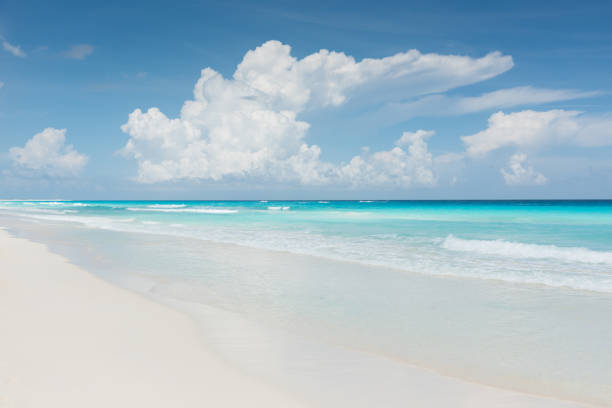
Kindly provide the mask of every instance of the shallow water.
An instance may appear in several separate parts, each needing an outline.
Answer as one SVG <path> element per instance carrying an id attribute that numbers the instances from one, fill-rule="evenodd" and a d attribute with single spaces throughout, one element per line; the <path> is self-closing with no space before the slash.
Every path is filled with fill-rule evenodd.
<path id="1" fill-rule="evenodd" d="M 45 242 L 105 278 L 167 301 L 223 310 L 262 329 L 275 339 L 286 335 L 285 350 L 295 350 L 295 339 L 369 353 L 395 362 L 415 364 L 448 375 L 520 391 L 603 404 L 612 404 L 612 326 L 609 318 L 612 314 L 612 206 L 611 202 L 475 203 L 296 203 L 217 203 L 81 202 L 41 203 L 3 202 L 1 212 L 13 215 L 8 222 L 17 233 Z M 331 354 L 319 353 L 308 362 L 314 367 L 323 366 Z"/>
<path id="2" fill-rule="evenodd" d="M 0 201 L 0 212 L 15 213 L 38 219 L 72 221 L 96 228 L 130 232 L 143 232 L 195 238 L 324 257 L 397 268 L 412 272 L 567 287 L 574 289 L 612 293 L 612 201 L 395 202 L 328 202 L 324 201 L 258 202 L 70 202 Z"/>

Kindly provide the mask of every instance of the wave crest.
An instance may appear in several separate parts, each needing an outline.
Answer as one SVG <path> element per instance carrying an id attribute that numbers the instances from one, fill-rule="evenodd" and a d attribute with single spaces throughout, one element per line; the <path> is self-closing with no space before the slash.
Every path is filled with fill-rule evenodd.
<path id="1" fill-rule="evenodd" d="M 442 247 L 449 250 L 467 252 L 473 252 L 488 255 L 492 255 L 516 258 L 549 259 L 555 259 L 565 261 L 598 264 L 607 264 L 612 265 L 612 252 L 596 251 L 580 247 L 560 247 L 553 245 L 531 244 L 501 240 L 469 240 L 458 238 L 452 235 L 448 235 L 441 244 Z"/>
<path id="2" fill-rule="evenodd" d="M 180 213 L 194 213 L 217 214 L 230 214 L 237 213 L 239 210 L 227 209 L 198 208 L 147 208 L 129 207 L 125 210 L 132 211 L 157 212 Z"/>

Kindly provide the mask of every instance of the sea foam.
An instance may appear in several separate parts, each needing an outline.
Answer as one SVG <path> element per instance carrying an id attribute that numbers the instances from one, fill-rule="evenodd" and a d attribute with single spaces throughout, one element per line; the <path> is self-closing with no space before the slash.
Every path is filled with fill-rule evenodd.
<path id="1" fill-rule="evenodd" d="M 193 213 L 216 214 L 233 214 L 238 212 L 238 210 L 230 209 L 201 208 L 162 208 L 160 207 L 150 208 L 129 207 L 125 210 L 132 211 L 156 212 L 179 213 Z"/>
<path id="2" fill-rule="evenodd" d="M 475 220 L 460 212 L 446 211 L 443 215 L 454 221 L 416 222 L 406 217 L 428 216 L 439 213 L 427 207 L 415 211 L 412 204 L 400 209 L 392 202 L 389 209 L 340 202 L 323 206 L 313 202 L 311 208 L 304 205 L 288 205 L 296 202 L 270 202 L 270 206 L 253 203 L 227 202 L 225 207 L 211 205 L 207 202 L 185 204 L 116 202 L 89 203 L 90 209 L 60 206 L 56 208 L 29 201 L 0 206 L 0 212 L 43 220 L 78 222 L 92 228 L 139 233 L 163 234 L 286 252 L 397 269 L 415 273 L 544 285 L 612 293 L 612 250 L 610 246 L 607 210 L 597 209 L 597 217 L 592 216 L 593 210 L 577 211 L 575 215 L 566 210 L 556 213 L 569 225 L 544 225 L 530 222 L 534 215 L 521 216 L 526 230 L 513 229 L 513 240 L 505 238 L 510 225 L 493 223 L 487 218 Z M 501 207 L 496 213 L 524 211 L 511 204 L 496 204 Z M 570 223 L 589 214 L 589 224 L 578 228 Z M 189 214 L 212 214 L 208 216 L 182 216 Z M 477 210 L 495 212 L 486 206 Z M 128 218 L 126 211 L 131 211 L 135 218 Z M 513 216 L 513 223 L 520 218 Z M 586 236 L 585 231 L 594 231 Z"/>
<path id="3" fill-rule="evenodd" d="M 560 247 L 552 245 L 531 244 L 501 240 L 470 240 L 458 238 L 452 235 L 448 235 L 444 240 L 441 246 L 446 249 L 456 251 L 469 252 L 515 258 L 550 259 L 555 259 L 564 261 L 612 265 L 612 252 L 596 251 L 580 247 Z"/>

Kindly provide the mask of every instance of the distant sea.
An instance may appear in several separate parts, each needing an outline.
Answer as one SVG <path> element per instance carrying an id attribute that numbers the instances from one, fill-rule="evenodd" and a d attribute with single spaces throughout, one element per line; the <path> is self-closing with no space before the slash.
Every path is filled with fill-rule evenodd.
<path id="1" fill-rule="evenodd" d="M 180 308 L 207 315 L 200 320 L 221 352 L 230 360 L 240 352 L 235 338 L 252 339 L 253 324 L 269 345 L 282 341 L 294 360 L 298 343 L 305 341 L 317 350 L 310 362 L 335 379 L 339 368 L 325 366 L 326 347 L 340 347 L 430 369 L 440 373 L 482 383 L 526 392 L 601 404 L 612 403 L 612 201 L 374 201 L 0 201 L 0 222 L 15 233 L 45 243 L 104 278 Z M 263 361 L 246 362 L 244 368 L 298 390 L 304 367 L 275 368 Z M 245 329 L 224 334 L 210 324 L 212 311 L 219 311 L 217 322 L 234 320 Z"/>

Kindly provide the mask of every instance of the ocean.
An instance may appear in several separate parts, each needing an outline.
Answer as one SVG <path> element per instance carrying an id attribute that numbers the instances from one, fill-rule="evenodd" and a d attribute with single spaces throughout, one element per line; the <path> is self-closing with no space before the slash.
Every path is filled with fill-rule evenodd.
<path id="1" fill-rule="evenodd" d="M 346 387 L 362 382 L 387 363 L 420 367 L 451 377 L 522 392 L 612 406 L 612 201 L 326 201 L 0 201 L 0 221 L 14 233 L 44 243 L 101 277 L 192 314 L 199 322 L 209 342 L 232 364 L 309 397 L 321 406 L 338 404 L 342 386 L 326 387 L 311 377 L 345 381 Z M 378 399 L 376 392 L 390 392 L 383 387 L 351 405 L 364 407 Z M 342 361 L 363 362 L 349 373 Z"/>

